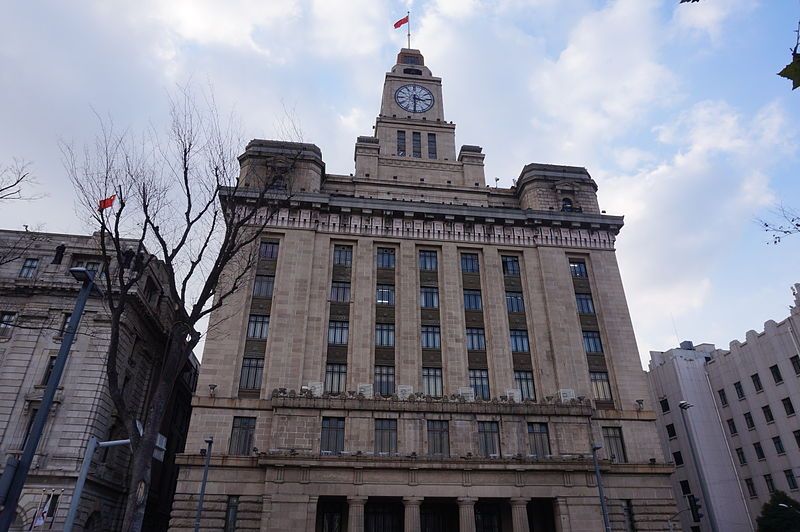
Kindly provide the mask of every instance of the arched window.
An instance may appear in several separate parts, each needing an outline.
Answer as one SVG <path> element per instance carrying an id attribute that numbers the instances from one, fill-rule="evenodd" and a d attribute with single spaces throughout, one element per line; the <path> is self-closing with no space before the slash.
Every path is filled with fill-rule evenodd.
<path id="1" fill-rule="evenodd" d="M 561 211 L 564 212 L 572 212 L 573 210 L 573 203 L 571 199 L 569 198 L 563 198 L 562 201 L 562 206 Z"/>

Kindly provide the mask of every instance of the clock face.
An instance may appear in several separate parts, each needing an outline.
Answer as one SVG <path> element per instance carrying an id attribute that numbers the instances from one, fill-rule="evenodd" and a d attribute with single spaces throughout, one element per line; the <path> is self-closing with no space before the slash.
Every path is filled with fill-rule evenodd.
<path id="1" fill-rule="evenodd" d="M 414 84 L 400 86 L 395 93 L 395 100 L 400 107 L 407 111 L 414 113 L 422 113 L 431 109 L 434 103 L 434 96 L 427 88 Z"/>

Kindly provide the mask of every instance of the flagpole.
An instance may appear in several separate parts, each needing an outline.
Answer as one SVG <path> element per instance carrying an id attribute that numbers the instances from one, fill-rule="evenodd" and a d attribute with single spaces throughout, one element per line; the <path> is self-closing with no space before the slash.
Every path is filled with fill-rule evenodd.
<path id="1" fill-rule="evenodd" d="M 410 36 L 411 34 L 410 29 L 411 25 L 410 20 L 410 11 L 407 11 L 408 22 L 407 35 L 408 42 L 408 46 L 409 50 L 411 48 L 410 41 Z"/>

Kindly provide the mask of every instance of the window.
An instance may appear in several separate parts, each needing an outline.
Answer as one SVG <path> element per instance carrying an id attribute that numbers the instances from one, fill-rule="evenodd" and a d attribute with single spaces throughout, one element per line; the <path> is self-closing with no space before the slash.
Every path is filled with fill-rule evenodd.
<path id="1" fill-rule="evenodd" d="M 349 336 L 349 322 L 345 321 L 329 321 L 328 340 L 328 345 L 347 345 Z"/>
<path id="2" fill-rule="evenodd" d="M 469 383 L 477 399 L 490 400 L 490 395 L 488 369 L 471 369 L 468 371 L 469 377 Z"/>
<path id="3" fill-rule="evenodd" d="M 427 137 L 428 139 L 428 159 L 437 159 L 437 152 L 436 135 L 433 133 L 428 133 Z"/>
<path id="4" fill-rule="evenodd" d="M 779 384 L 783 382 L 783 379 L 780 370 L 777 365 L 774 365 L 769 368 L 775 383 L 775 384 Z"/>
<path id="5" fill-rule="evenodd" d="M 239 497 L 237 496 L 228 496 L 227 499 L 225 518 L 224 532 L 236 532 Z"/>
<path id="6" fill-rule="evenodd" d="M 331 291 L 330 300 L 333 302 L 339 302 L 346 303 L 350 301 L 350 297 L 351 285 L 349 282 L 332 282 L 331 287 Z"/>
<path id="7" fill-rule="evenodd" d="M 482 310 L 482 303 L 481 294 L 480 290 L 464 290 L 464 306 L 465 310 Z"/>
<path id="8" fill-rule="evenodd" d="M 773 414 L 769 405 L 767 405 L 761 408 L 765 419 L 767 423 L 770 423 L 774 422 L 774 418 Z"/>
<path id="9" fill-rule="evenodd" d="M 423 325 L 421 328 L 421 345 L 423 349 L 440 349 L 441 347 L 440 327 L 438 326 Z"/>
<path id="10" fill-rule="evenodd" d="M 796 375 L 800 375 L 800 356 L 795 355 L 790 358 L 790 361 L 792 365 L 794 371 Z"/>
<path id="11" fill-rule="evenodd" d="M 274 276 L 260 275 L 256 275 L 252 295 L 255 297 L 272 298 L 274 287 Z"/>
<path id="12" fill-rule="evenodd" d="M 251 339 L 266 339 L 268 336 L 269 316 L 261 315 L 250 315 L 248 325 L 247 337 Z"/>
<path id="13" fill-rule="evenodd" d="M 517 353 L 526 353 L 530 352 L 530 349 L 528 335 L 526 330 L 515 330 L 511 329 L 510 332 L 510 340 L 511 348 L 512 352 Z"/>
<path id="14" fill-rule="evenodd" d="M 261 242 L 259 249 L 259 258 L 267 260 L 273 260 L 277 259 L 279 247 L 279 242 Z"/>
<path id="15" fill-rule="evenodd" d="M 753 444 L 756 455 L 758 460 L 764 460 L 765 458 L 765 454 L 761 445 L 760 442 L 757 442 Z"/>
<path id="16" fill-rule="evenodd" d="M 413 152 L 412 153 L 413 157 L 418 158 L 422 158 L 421 151 L 421 132 L 412 132 L 412 148 Z"/>
<path id="17" fill-rule="evenodd" d="M 461 253 L 461 268 L 462 272 L 467 273 L 479 273 L 479 261 L 478 254 L 470 253 Z"/>
<path id="18" fill-rule="evenodd" d="M 427 420 L 428 446 L 428 453 L 430 456 L 449 457 L 449 425 L 448 421 L 438 420 Z"/>
<path id="19" fill-rule="evenodd" d="M 777 454 L 781 455 L 786 453 L 784 452 L 786 452 L 781 440 L 780 436 L 776 436 L 771 439 L 775 448 Z"/>
<path id="20" fill-rule="evenodd" d="M 799 449 L 800 447 L 800 430 L 795 430 L 794 432 L 793 430 L 793 435 L 797 445 Z"/>
<path id="21" fill-rule="evenodd" d="M 674 424 L 667 424 L 665 428 L 669 439 L 675 438 L 677 437 L 676 430 Z"/>
<path id="22" fill-rule="evenodd" d="M 790 416 L 795 414 L 795 410 L 792 402 L 790 398 L 786 397 L 787 398 L 782 399 L 782 403 L 785 410 L 787 416 Z"/>
<path id="23" fill-rule="evenodd" d="M 608 373 L 606 372 L 590 372 L 590 379 L 591 381 L 594 399 L 597 401 L 611 401 L 612 397 Z"/>
<path id="24" fill-rule="evenodd" d="M 397 130 L 397 156 L 407 156 L 406 147 L 406 132 L 403 130 Z"/>
<path id="25" fill-rule="evenodd" d="M 787 481 L 788 486 L 790 490 L 798 490 L 798 485 L 795 474 L 794 474 L 792 469 L 784 470 L 784 474 Z"/>
<path id="26" fill-rule="evenodd" d="M 720 389 L 719 391 L 718 389 L 718 394 L 722 406 L 727 406 L 728 402 L 726 393 L 724 389 Z"/>
<path id="27" fill-rule="evenodd" d="M 442 368 L 423 367 L 422 370 L 423 394 L 437 397 L 441 397 L 443 393 Z"/>
<path id="28" fill-rule="evenodd" d="M 528 423 L 528 429 L 530 449 L 530 454 L 539 459 L 548 457 L 551 453 L 550 449 L 548 427 L 547 423 Z"/>
<path id="29" fill-rule="evenodd" d="M 691 489 L 688 480 L 682 480 L 679 482 L 681 489 L 681 491 L 683 495 L 687 495 L 691 494 Z"/>
<path id="30" fill-rule="evenodd" d="M 738 433 L 737 430 L 735 423 L 733 419 L 729 419 L 726 421 L 730 433 L 731 435 L 735 435 Z"/>
<path id="31" fill-rule="evenodd" d="M 322 453 L 331 453 L 336 454 L 341 453 L 344 449 L 345 419 L 340 417 L 323 417 L 322 422 L 322 429 L 320 449 Z"/>
<path id="32" fill-rule="evenodd" d="M 751 497 L 757 497 L 757 493 L 753 480 L 750 478 L 748 478 L 744 480 L 747 488 L 748 494 Z"/>
<path id="33" fill-rule="evenodd" d="M 16 314 L 12 312 L 2 312 L 0 315 L 0 338 L 10 338 L 12 334 L 13 327 Z"/>
<path id="34" fill-rule="evenodd" d="M 738 381 L 734 383 L 734 385 L 735 391 L 738 399 L 743 399 L 745 396 L 744 391 L 742 385 L 740 381 Z"/>
<path id="35" fill-rule="evenodd" d="M 374 391 L 377 395 L 386 396 L 390 396 L 394 394 L 395 390 L 395 367 L 386 365 L 376 365 L 374 369 Z"/>
<path id="36" fill-rule="evenodd" d="M 262 380 L 264 364 L 264 359 L 246 356 L 243 360 L 240 377 L 239 389 L 243 391 L 256 391 L 260 389 Z"/>
<path id="37" fill-rule="evenodd" d="M 583 338 L 584 346 L 586 353 L 603 353 L 603 349 L 599 331 L 583 331 Z"/>
<path id="38" fill-rule="evenodd" d="M 438 288 L 434 287 L 421 287 L 420 292 L 420 300 L 421 308 L 439 308 L 439 297 Z"/>
<path id="39" fill-rule="evenodd" d="M 485 340 L 485 333 L 483 328 L 467 328 L 466 331 L 467 349 L 472 351 L 476 350 L 481 351 L 485 351 L 486 347 Z"/>
<path id="40" fill-rule="evenodd" d="M 327 393 L 335 394 L 344 393 L 346 385 L 346 364 L 332 363 L 328 363 L 326 366 L 324 389 Z"/>
<path id="41" fill-rule="evenodd" d="M 627 463 L 627 460 L 622 433 L 622 429 L 619 427 L 602 427 L 602 432 L 607 454 L 610 460 L 615 463 Z"/>
<path id="42" fill-rule="evenodd" d="M 397 419 L 375 419 L 375 453 L 397 453 Z"/>
<path id="43" fill-rule="evenodd" d="M 514 370 L 514 379 L 516 388 L 521 390 L 521 400 L 535 400 L 535 392 L 532 372 L 530 371 Z"/>
<path id="44" fill-rule="evenodd" d="M 775 490 L 774 482 L 771 474 L 765 474 L 764 477 L 765 483 L 767 487 L 768 493 L 772 494 Z"/>
<path id="45" fill-rule="evenodd" d="M 761 382 L 759 374 L 755 374 L 751 375 L 751 379 L 753 383 L 755 391 L 757 392 L 761 392 L 763 390 L 763 386 Z"/>
<path id="46" fill-rule="evenodd" d="M 662 398 L 659 402 L 662 413 L 666 413 L 670 411 L 670 406 L 667 398 Z"/>
<path id="47" fill-rule="evenodd" d="M 569 198 L 563 198 L 562 200 L 562 204 L 561 211 L 564 212 L 572 212 L 573 208 L 573 203 L 571 199 Z"/>
<path id="48" fill-rule="evenodd" d="M 375 343 L 376 347 L 394 347 L 395 343 L 395 324 L 388 324 L 380 323 L 375 325 Z"/>
<path id="49" fill-rule="evenodd" d="M 341 266 L 350 267 L 352 264 L 352 246 L 335 245 L 334 247 L 333 264 Z"/>
<path id="50" fill-rule="evenodd" d="M 21 278 L 32 278 L 37 270 L 39 260 L 36 258 L 26 258 L 20 271 L 19 276 Z"/>
<path id="51" fill-rule="evenodd" d="M 591 294 L 576 294 L 576 301 L 578 312 L 579 314 L 590 315 L 594 315 L 595 311 Z"/>
<path id="52" fill-rule="evenodd" d="M 520 276 L 520 266 L 518 257 L 514 256 L 502 256 L 501 258 L 503 271 L 504 275 L 509 276 Z"/>
<path id="53" fill-rule="evenodd" d="M 48 359 L 48 363 L 45 372 L 44 376 L 41 382 L 42 385 L 47 385 L 49 378 L 53 371 L 57 356 L 50 356 Z"/>
<path id="54" fill-rule="evenodd" d="M 64 313 L 62 319 L 61 325 L 58 332 L 58 337 L 63 337 L 66 332 L 70 320 L 72 315 L 71 313 Z"/>
<path id="55" fill-rule="evenodd" d="M 395 305 L 395 289 L 394 285 L 384 284 L 378 284 L 376 290 L 376 304 L 380 305 L 393 306 Z"/>
<path id="56" fill-rule="evenodd" d="M 570 259 L 569 265 L 571 273 L 573 277 L 584 278 L 588 277 L 586 265 L 584 261 L 580 260 Z"/>
<path id="57" fill-rule="evenodd" d="M 682 456 L 682 454 L 680 451 L 672 452 L 673 460 L 676 466 L 682 466 L 684 463 Z"/>
<path id="58" fill-rule="evenodd" d="M 432 250 L 420 250 L 419 253 L 419 266 L 420 270 L 425 271 L 437 271 L 438 267 L 437 252 Z"/>
<path id="59" fill-rule="evenodd" d="M 38 408 L 31 408 L 29 417 L 28 419 L 23 441 L 21 449 L 22 448 L 23 450 L 25 446 L 30 435 L 32 426 L 35 420 L 36 416 L 38 412 Z"/>
<path id="60" fill-rule="evenodd" d="M 395 249 L 391 248 L 377 248 L 377 268 L 382 269 L 395 269 Z"/>
<path id="61" fill-rule="evenodd" d="M 507 311 L 510 313 L 519 313 L 524 312 L 525 308 L 524 307 L 523 297 L 521 292 L 506 292 L 506 297 Z"/>
<path id="62" fill-rule="evenodd" d="M 500 450 L 499 427 L 497 422 L 491 421 L 487 422 L 478 422 L 479 444 L 479 454 L 484 457 L 498 457 L 500 454 Z"/>
<path id="63" fill-rule="evenodd" d="M 234 417 L 229 448 L 229 454 L 234 455 L 248 455 L 252 452 L 256 421 L 256 417 Z"/>
<path id="64" fill-rule="evenodd" d="M 736 454 L 740 465 L 746 465 L 747 463 L 746 455 L 745 454 L 743 448 L 739 447 L 741 448 L 736 448 Z"/>
<path id="65" fill-rule="evenodd" d="M 744 412 L 744 417 L 746 424 L 746 425 L 749 430 L 754 428 L 754 421 L 751 413 L 750 412 L 746 412 L 745 414 Z"/>

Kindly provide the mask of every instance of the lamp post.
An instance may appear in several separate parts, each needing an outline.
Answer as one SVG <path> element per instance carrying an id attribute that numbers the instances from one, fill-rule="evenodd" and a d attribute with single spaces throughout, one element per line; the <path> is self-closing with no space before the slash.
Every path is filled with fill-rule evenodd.
<path id="1" fill-rule="evenodd" d="M 714 508 L 710 500 L 709 492 L 704 473 L 697 455 L 693 434 L 689 429 L 686 413 L 690 407 L 691 409 L 694 405 L 682 399 L 679 404 L 683 426 L 689 443 L 689 446 L 695 468 L 700 482 L 701 490 L 708 514 L 709 522 L 712 532 L 719 532 L 715 515 Z"/>
<path id="2" fill-rule="evenodd" d="M 597 451 L 602 448 L 602 445 L 596 443 L 592 443 L 591 448 L 597 485 L 598 489 L 605 532 L 611 532 L 610 522 L 604 492 L 600 470 L 599 463 L 597 456 Z"/>
<path id="3" fill-rule="evenodd" d="M 790 506 L 784 503 L 779 503 L 778 506 L 782 508 L 790 510 L 798 514 L 800 514 L 800 511 L 799 511 L 793 507 Z"/>
<path id="4" fill-rule="evenodd" d="M 204 498 L 210 462 L 213 443 L 213 436 L 205 439 L 207 445 L 207 449 L 201 449 L 201 454 L 204 454 L 205 458 L 203 475 L 196 513 L 194 531 L 199 532 L 203 508 Z"/>
<path id="5" fill-rule="evenodd" d="M 16 516 L 18 502 L 53 403 L 54 397 L 62 375 L 86 303 L 94 287 L 94 272 L 83 268 L 71 268 L 70 272 L 75 279 L 83 283 L 79 293 L 50 376 L 38 410 L 32 424 L 20 458 L 8 457 L 3 477 L 0 481 L 0 504 L 4 504 L 0 514 L 0 532 L 8 532 Z"/>

